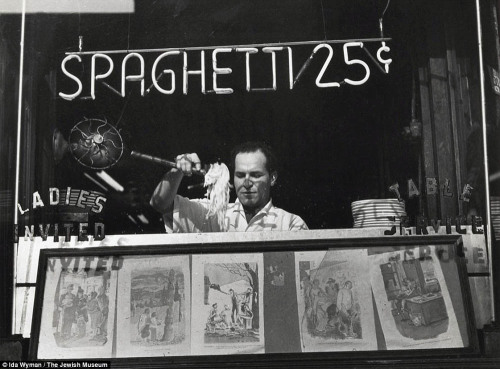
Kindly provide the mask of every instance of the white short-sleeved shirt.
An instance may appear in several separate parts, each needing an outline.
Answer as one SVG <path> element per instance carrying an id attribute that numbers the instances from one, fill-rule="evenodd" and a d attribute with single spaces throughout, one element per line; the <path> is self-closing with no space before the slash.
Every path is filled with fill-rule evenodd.
<path id="1" fill-rule="evenodd" d="M 230 203 L 226 212 L 225 219 L 226 228 L 228 232 L 248 232 L 271 231 L 286 231 L 307 230 L 308 228 L 304 221 L 298 216 L 273 206 L 271 201 L 253 217 L 249 224 L 247 221 L 242 204 L 238 200 L 234 203 Z M 171 228 L 165 220 L 165 225 L 167 233 L 193 233 L 216 232 L 222 232 L 216 218 L 212 216 L 207 219 L 208 207 L 209 203 L 207 199 L 197 199 L 193 200 L 177 195 L 174 200 L 173 219 L 173 223 Z"/>

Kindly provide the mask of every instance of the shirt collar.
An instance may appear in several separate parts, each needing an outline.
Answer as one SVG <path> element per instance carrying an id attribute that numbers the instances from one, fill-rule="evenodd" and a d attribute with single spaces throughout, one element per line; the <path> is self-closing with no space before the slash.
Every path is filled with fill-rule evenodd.
<path id="1" fill-rule="evenodd" d="M 273 208 L 272 199 L 270 199 L 268 203 L 254 216 L 254 218 L 261 214 L 268 215 L 272 208 Z M 238 198 L 237 198 L 234 204 L 233 212 L 239 212 L 244 214 L 244 210 L 242 205 Z"/>

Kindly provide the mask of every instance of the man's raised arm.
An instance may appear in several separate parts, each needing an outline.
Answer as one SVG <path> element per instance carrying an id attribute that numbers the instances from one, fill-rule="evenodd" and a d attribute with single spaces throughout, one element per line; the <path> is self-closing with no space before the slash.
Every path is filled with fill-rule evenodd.
<path id="1" fill-rule="evenodd" d="M 195 152 L 191 154 L 184 154 L 176 157 L 176 163 L 177 167 L 167 172 L 157 186 L 150 200 L 150 205 L 157 211 L 167 217 L 167 219 L 172 219 L 172 214 L 174 206 L 174 200 L 183 177 L 186 175 L 190 176 L 193 170 L 199 171 L 201 168 L 201 164 L 198 156 Z"/>

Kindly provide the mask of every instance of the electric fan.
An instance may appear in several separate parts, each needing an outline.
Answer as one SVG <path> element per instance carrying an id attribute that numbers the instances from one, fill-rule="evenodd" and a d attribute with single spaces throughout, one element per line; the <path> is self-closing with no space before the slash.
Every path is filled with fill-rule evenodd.
<path id="1" fill-rule="evenodd" d="M 90 119 L 86 118 L 74 126 L 71 130 L 69 136 L 69 150 L 78 163 L 86 167 L 93 169 L 105 169 L 111 167 L 119 161 L 124 151 L 124 147 L 122 138 L 118 130 L 113 126 L 104 120 L 92 118 Z"/>

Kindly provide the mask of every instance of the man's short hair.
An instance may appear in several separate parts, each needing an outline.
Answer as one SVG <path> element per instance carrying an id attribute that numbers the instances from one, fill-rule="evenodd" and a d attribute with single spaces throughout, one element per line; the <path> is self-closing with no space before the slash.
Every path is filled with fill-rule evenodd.
<path id="1" fill-rule="evenodd" d="M 259 151 L 263 153 L 266 158 L 266 168 L 270 174 L 278 171 L 277 164 L 277 160 L 275 155 L 271 146 L 264 142 L 254 141 L 248 141 L 240 144 L 234 147 L 231 154 L 231 164 L 235 169 L 235 160 L 236 156 L 240 153 L 251 153 Z"/>

